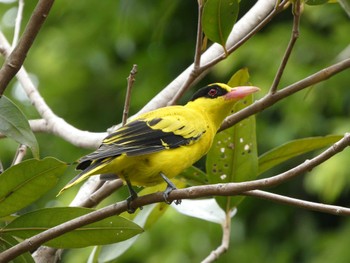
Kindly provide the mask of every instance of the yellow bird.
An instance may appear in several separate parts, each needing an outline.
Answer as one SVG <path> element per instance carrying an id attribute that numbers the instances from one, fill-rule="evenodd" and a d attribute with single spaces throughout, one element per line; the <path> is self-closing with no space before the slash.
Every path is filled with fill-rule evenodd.
<path id="1" fill-rule="evenodd" d="M 197 91 L 185 106 L 170 106 L 157 109 L 140 115 L 133 119 L 125 125 L 106 137 L 99 148 L 95 151 L 81 158 L 77 166 L 82 172 L 69 182 L 58 194 L 95 174 L 113 174 L 126 182 L 130 193 L 128 204 L 138 196 L 131 185 L 144 186 L 152 186 L 165 181 L 168 185 L 164 193 L 164 198 L 166 202 L 170 192 L 176 188 L 168 178 L 173 178 L 198 160 L 207 153 L 211 146 L 215 135 L 225 117 L 229 114 L 236 102 L 246 96 L 259 90 L 256 86 L 245 86 L 232 88 L 225 84 L 219 83 L 213 83 Z"/>

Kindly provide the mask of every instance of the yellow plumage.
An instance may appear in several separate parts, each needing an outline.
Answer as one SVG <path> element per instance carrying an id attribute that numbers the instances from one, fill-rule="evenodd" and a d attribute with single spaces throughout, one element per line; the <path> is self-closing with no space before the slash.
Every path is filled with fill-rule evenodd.
<path id="1" fill-rule="evenodd" d="M 229 114 L 234 104 L 240 99 L 258 90 L 258 88 L 249 86 L 232 88 L 225 84 L 217 83 L 206 86 L 197 92 L 185 106 L 169 106 L 145 113 L 135 118 L 104 139 L 100 147 L 94 152 L 80 159 L 77 168 L 84 170 L 64 187 L 59 193 L 84 180 L 91 175 L 102 174 L 114 174 L 128 183 L 131 194 L 136 194 L 130 189 L 131 185 L 144 186 L 151 186 L 162 182 L 168 178 L 173 178 L 206 154 L 210 148 L 215 135 L 225 117 Z"/>

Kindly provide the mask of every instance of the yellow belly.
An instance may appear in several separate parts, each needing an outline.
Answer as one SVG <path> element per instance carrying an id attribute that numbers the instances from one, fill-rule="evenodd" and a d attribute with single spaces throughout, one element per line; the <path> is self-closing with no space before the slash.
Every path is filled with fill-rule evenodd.
<path id="1" fill-rule="evenodd" d="M 112 172 L 119 176 L 119 177 L 130 181 L 132 185 L 141 186 L 152 186 L 164 182 L 160 174 L 161 172 L 169 178 L 173 178 L 195 162 L 208 152 L 212 142 L 213 141 L 205 136 L 200 140 L 205 140 L 205 143 L 195 143 L 190 146 L 182 146 L 177 148 L 164 150 L 162 151 L 145 155 L 131 157 L 124 155 L 122 155 L 116 158 L 98 172 L 104 173 Z"/>

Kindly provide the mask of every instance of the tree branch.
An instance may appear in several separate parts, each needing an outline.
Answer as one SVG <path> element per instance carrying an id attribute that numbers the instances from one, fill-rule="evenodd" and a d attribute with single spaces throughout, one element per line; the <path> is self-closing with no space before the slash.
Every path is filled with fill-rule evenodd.
<path id="1" fill-rule="evenodd" d="M 242 38 L 238 39 L 233 42 L 234 39 L 236 39 L 235 36 L 229 37 L 227 42 L 226 45 L 227 54 L 225 52 L 221 52 L 220 56 L 215 57 L 213 60 L 209 61 L 204 65 L 202 66 L 202 70 L 205 71 L 209 69 L 227 57 L 227 55 L 232 53 L 236 50 L 259 31 L 275 16 L 284 9 L 285 6 L 289 4 L 289 0 L 283 0 L 272 9 L 270 13 L 265 16 L 260 22 L 252 27 L 251 31 L 246 33 Z M 230 35 L 234 33 L 232 31 Z"/>
<path id="2" fill-rule="evenodd" d="M 17 73 L 17 79 L 21 84 L 28 97 L 31 102 L 43 119 L 41 120 L 36 120 L 32 122 L 36 129 L 42 131 L 54 134 L 79 147 L 92 148 L 97 148 L 102 140 L 108 133 L 94 133 L 80 130 L 69 124 L 61 118 L 56 115 L 50 108 L 46 103 L 44 99 L 34 85 L 23 66 Z M 0 44 L 4 50 L 4 55 L 8 54 L 11 49 L 11 47 L 9 43 L 1 31 L 0 32 Z"/>
<path id="3" fill-rule="evenodd" d="M 346 133 L 343 138 L 315 157 L 281 174 L 268 178 L 245 182 L 196 186 L 172 191 L 168 197 L 168 201 L 198 198 L 210 196 L 229 196 L 243 194 L 248 191 L 275 186 L 284 182 L 303 173 L 310 171 L 315 167 L 324 162 L 350 145 L 350 133 Z M 26 240 L 14 246 L 0 254 L 0 262 L 6 262 L 14 258 L 27 251 L 35 249 L 44 243 L 63 234 L 85 225 L 98 221 L 113 215 L 120 214 L 128 209 L 126 200 L 113 204 L 83 216 L 64 223 L 45 231 Z M 163 192 L 156 193 L 143 196 L 136 199 L 130 204 L 132 208 L 138 208 L 150 204 L 164 201 Z M 322 212 L 328 212 L 333 207 L 337 215 L 350 215 L 350 208 L 345 208 L 339 209 L 339 207 L 328 206 L 324 209 L 323 205 L 319 205 L 315 209 L 310 201 L 307 203 L 308 209 L 316 210 Z"/>
<path id="4" fill-rule="evenodd" d="M 338 215 L 343 215 L 350 216 L 350 209 L 339 206 L 325 204 L 313 202 L 303 200 L 289 197 L 268 192 L 259 190 L 250 190 L 252 191 L 243 192 L 241 195 L 257 197 L 263 199 L 272 201 L 278 203 L 287 205 L 291 205 L 299 208 L 303 208 L 308 210 L 326 213 L 335 215 L 340 216 Z"/>
<path id="5" fill-rule="evenodd" d="M 220 131 L 232 126 L 242 120 L 267 108 L 270 107 L 279 101 L 299 91 L 318 83 L 323 81 L 349 68 L 350 68 L 350 59 L 345 59 L 345 60 L 330 66 L 319 71 L 310 76 L 307 77 L 280 90 L 273 93 L 269 93 L 262 98 L 251 105 L 232 115 L 226 118 L 221 127 Z"/>
<path id="6" fill-rule="evenodd" d="M 234 44 L 238 42 L 242 39 L 258 25 L 267 16 L 268 16 L 275 6 L 275 0 L 259 0 L 234 26 L 227 41 L 227 49 L 231 48 Z M 183 84 L 183 83 L 187 81 L 193 71 L 193 64 L 192 64 L 159 93 L 146 105 L 142 109 L 139 113 L 147 112 L 160 107 L 165 106 L 173 99 L 176 94 Z M 214 44 L 204 52 L 201 56 L 201 64 L 205 65 L 209 62 L 219 57 L 223 54 L 222 46 L 218 44 Z M 202 71 L 195 79 L 190 82 L 193 84 L 197 81 L 203 77 L 206 71 Z"/>
<path id="7" fill-rule="evenodd" d="M 1 97 L 6 88 L 8 84 L 20 69 L 25 59 L 27 54 L 44 22 L 53 4 L 54 0 L 39 0 L 38 4 L 34 10 L 25 30 L 18 44 L 5 61 L 4 65 L 0 70 L 0 95 Z"/>

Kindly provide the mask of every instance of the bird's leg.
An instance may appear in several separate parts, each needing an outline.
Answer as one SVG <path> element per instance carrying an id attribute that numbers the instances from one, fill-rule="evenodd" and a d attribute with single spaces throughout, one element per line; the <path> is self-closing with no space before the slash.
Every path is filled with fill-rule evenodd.
<path id="1" fill-rule="evenodd" d="M 172 202 L 167 200 L 169 196 L 169 195 L 172 191 L 177 189 L 176 187 L 170 179 L 166 177 L 166 175 L 161 172 L 160 171 L 160 175 L 167 184 L 167 186 L 164 192 L 163 191 L 163 196 L 166 204 L 172 204 L 170 203 Z M 175 200 L 175 203 L 176 205 L 181 204 L 181 200 Z"/>
<path id="2" fill-rule="evenodd" d="M 130 196 L 126 199 L 127 203 L 127 212 L 131 214 L 135 212 L 136 209 L 132 208 L 131 206 L 131 202 L 137 198 L 138 197 L 137 193 L 133 188 L 129 180 L 125 180 L 130 194 Z M 139 208 L 142 209 L 142 207 Z"/>

